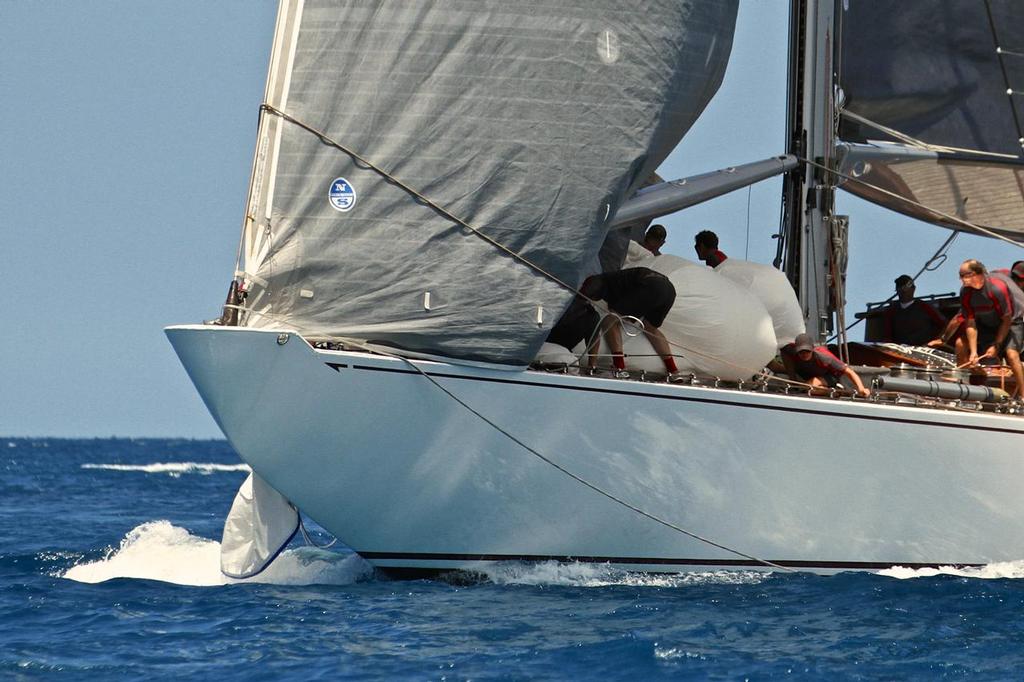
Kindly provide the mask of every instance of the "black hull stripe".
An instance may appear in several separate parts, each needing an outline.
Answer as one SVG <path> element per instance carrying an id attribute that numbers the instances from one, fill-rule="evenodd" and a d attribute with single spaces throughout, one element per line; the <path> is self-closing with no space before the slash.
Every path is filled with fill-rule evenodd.
<path id="1" fill-rule="evenodd" d="M 562 563 L 598 563 L 669 566 L 710 566 L 736 568 L 766 567 L 764 563 L 743 559 L 702 559 L 647 557 L 570 556 L 544 555 L 466 554 L 430 553 L 370 552 L 356 551 L 359 555 L 368 560 L 478 562 L 539 562 L 554 561 Z M 843 570 L 881 570 L 897 566 L 915 569 L 944 567 L 948 566 L 959 568 L 984 566 L 984 563 L 936 562 L 921 563 L 900 561 L 876 562 L 811 560 L 787 560 L 771 559 L 772 563 L 789 568 Z"/>
<path id="2" fill-rule="evenodd" d="M 741 408 L 825 416 L 839 418 L 899 423 L 959 429 L 1006 433 L 1017 435 L 1024 435 L 1024 431 L 1016 429 L 959 424 L 893 417 L 849 414 L 795 407 L 772 406 L 686 396 L 675 396 L 606 388 L 569 386 L 509 379 L 484 378 L 442 373 L 427 372 L 429 377 L 484 382 L 519 385 L 537 388 L 557 389 L 582 392 L 600 393 L 719 405 Z M 413 370 L 387 368 L 353 365 L 352 369 L 405 374 L 420 374 Z M 333 369 L 332 363 L 327 363 Z"/>

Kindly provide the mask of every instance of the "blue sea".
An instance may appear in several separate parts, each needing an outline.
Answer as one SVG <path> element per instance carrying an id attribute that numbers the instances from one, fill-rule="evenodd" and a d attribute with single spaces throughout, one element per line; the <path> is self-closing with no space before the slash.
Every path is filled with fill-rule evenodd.
<path id="1" fill-rule="evenodd" d="M 1020 679 L 1024 673 L 1024 560 L 967 571 L 891 570 L 879 575 L 847 573 L 830 576 L 784 573 L 718 572 L 677 575 L 630 575 L 603 565 L 520 565 L 497 570 L 478 582 L 460 585 L 440 580 L 392 581 L 377 575 L 359 557 L 339 546 L 325 550 L 294 541 L 267 572 L 250 581 L 230 581 L 219 575 L 218 556 L 223 519 L 247 470 L 224 441 L 95 439 L 87 440 L 0 438 L 0 677 L 7 679 L 64 678 L 375 679 L 912 679 Z M 322 530 L 309 525 L 316 543 L 329 540 Z"/>

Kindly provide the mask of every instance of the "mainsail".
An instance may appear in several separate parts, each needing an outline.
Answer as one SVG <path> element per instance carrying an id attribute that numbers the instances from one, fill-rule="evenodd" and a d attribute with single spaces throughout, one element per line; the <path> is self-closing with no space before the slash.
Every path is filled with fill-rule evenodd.
<path id="1" fill-rule="evenodd" d="M 841 54 L 839 62 L 839 84 L 845 97 L 839 133 L 845 144 L 841 170 L 875 187 L 852 181 L 842 183 L 842 188 L 869 200 L 917 218 L 960 229 L 966 226 L 936 213 L 941 212 L 1017 239 L 1024 235 L 1024 3 L 1020 0 L 846 0 L 841 15 Z M 883 193 L 877 187 L 928 207 L 923 208 Z"/>
<path id="2" fill-rule="evenodd" d="M 721 83 L 731 48 L 738 0 L 665 0 L 638 5 L 600 0 L 561 2 L 481 0 L 411 3 L 359 0 L 282 0 L 279 14 L 238 272 L 251 290 L 241 322 L 247 326 L 292 328 L 306 335 L 350 338 L 451 359 L 524 366 L 533 357 L 583 277 L 596 269 L 596 256 L 619 204 L 648 178 L 700 114 Z"/>

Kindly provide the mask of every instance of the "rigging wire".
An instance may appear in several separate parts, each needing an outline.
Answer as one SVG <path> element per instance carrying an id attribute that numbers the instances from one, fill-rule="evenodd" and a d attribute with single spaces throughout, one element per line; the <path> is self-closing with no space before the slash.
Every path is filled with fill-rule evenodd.
<path id="1" fill-rule="evenodd" d="M 746 211 L 746 230 L 745 245 L 744 260 L 748 260 L 749 252 L 750 222 L 751 198 L 752 185 L 748 185 L 748 191 Z"/>

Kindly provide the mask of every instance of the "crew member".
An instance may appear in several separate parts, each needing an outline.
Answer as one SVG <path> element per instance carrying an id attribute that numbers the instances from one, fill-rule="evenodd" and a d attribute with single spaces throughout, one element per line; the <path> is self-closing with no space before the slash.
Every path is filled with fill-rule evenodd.
<path id="1" fill-rule="evenodd" d="M 916 289 L 914 281 L 909 275 L 903 274 L 894 281 L 898 300 L 886 309 L 883 320 L 884 327 L 883 340 L 910 345 L 925 345 L 942 331 L 947 323 L 944 317 L 930 304 L 914 297 Z"/>
<path id="2" fill-rule="evenodd" d="M 704 262 L 710 267 L 716 267 L 728 258 L 723 252 L 719 250 L 719 240 L 717 235 L 708 229 L 695 234 L 695 250 L 699 259 Z"/>
<path id="3" fill-rule="evenodd" d="M 961 315 L 965 321 L 965 334 L 966 344 L 958 344 L 958 363 L 975 365 L 983 358 L 1003 358 L 1010 367 L 1017 385 L 1015 393 L 1016 397 L 1024 397 L 1024 367 L 1021 363 L 1020 354 L 1024 346 L 1024 291 L 1020 290 L 1011 274 L 997 273 L 989 274 L 982 263 L 972 258 L 961 263 L 959 274 L 963 287 L 961 291 Z"/>
<path id="4" fill-rule="evenodd" d="M 662 255 L 660 249 L 665 243 L 667 236 L 666 228 L 660 224 L 654 224 L 648 228 L 641 243 L 642 246 L 652 254 L 656 256 Z"/>
<path id="5" fill-rule="evenodd" d="M 856 372 L 840 360 L 823 346 L 815 347 L 809 335 L 804 333 L 797 336 L 794 343 L 788 344 L 781 349 L 781 356 L 787 372 L 792 379 L 803 381 L 811 385 L 813 389 L 833 388 L 840 386 L 840 378 L 846 376 L 856 388 L 858 394 L 866 398 L 871 394 Z"/>
<path id="6" fill-rule="evenodd" d="M 675 299 L 676 294 L 673 284 L 663 275 L 643 266 L 590 276 L 580 289 L 583 295 L 594 300 L 604 300 L 611 311 L 621 316 L 631 316 L 640 319 L 653 348 L 662 359 L 669 374 L 676 374 L 678 370 L 668 342 L 660 328 Z M 605 337 L 611 350 L 614 368 L 621 373 L 626 371 L 620 324 L 615 316 L 608 316 L 601 322 L 601 332 Z"/>

